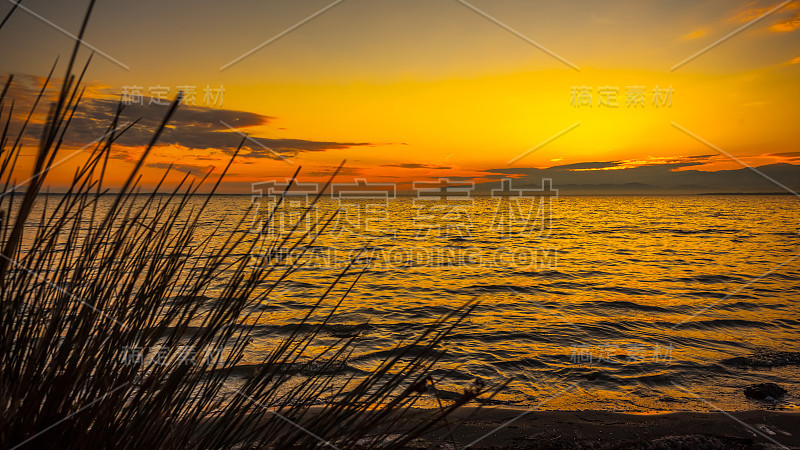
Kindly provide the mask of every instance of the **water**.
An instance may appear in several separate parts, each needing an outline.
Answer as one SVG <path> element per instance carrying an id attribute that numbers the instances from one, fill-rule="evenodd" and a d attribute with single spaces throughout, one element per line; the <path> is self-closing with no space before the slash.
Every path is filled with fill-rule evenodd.
<path id="1" fill-rule="evenodd" d="M 798 225 L 800 203 L 794 196 L 703 196 L 629 197 L 564 197 L 554 200 L 549 223 L 534 217 L 533 234 L 517 221 L 504 228 L 497 226 L 496 199 L 483 197 L 448 217 L 438 213 L 420 220 L 412 197 L 389 201 L 386 218 L 376 213 L 370 227 L 356 235 L 335 225 L 316 242 L 317 265 L 300 270 L 271 300 L 272 315 L 262 320 L 256 332 L 256 348 L 267 349 L 274 332 L 286 332 L 338 273 L 322 255 L 334 254 L 343 261 L 367 246 L 357 267 L 369 256 L 373 259 L 326 331 L 332 339 L 360 331 L 359 350 L 348 366 L 354 372 L 369 370 L 394 351 L 396 344 L 420 331 L 425 324 L 477 296 L 481 306 L 446 339 L 447 353 L 441 364 L 441 374 L 449 372 L 449 379 L 440 383 L 441 390 L 456 392 L 460 384 L 479 378 L 492 382 L 514 379 L 495 399 L 502 404 L 549 409 L 608 409 L 632 411 L 741 410 L 765 407 L 797 408 L 800 383 L 797 361 L 774 352 L 800 352 L 799 268 L 800 240 Z M 786 388 L 790 394 L 776 406 L 745 399 L 742 388 L 755 382 L 775 382 Z M 242 210 L 252 201 L 246 197 L 221 197 L 211 204 L 209 223 Z M 740 359 L 756 354 L 761 364 L 743 364 Z M 321 214 L 337 206 L 331 201 L 322 201 Z M 439 225 L 421 233 L 431 223 Z"/>
<path id="2" fill-rule="evenodd" d="M 322 335 L 318 346 L 358 333 L 357 349 L 341 378 L 371 370 L 438 317 L 477 297 L 481 304 L 445 341 L 446 352 L 436 375 L 448 375 L 438 386 L 445 400 L 477 377 L 492 384 L 512 380 L 494 399 L 496 404 L 547 409 L 597 409 L 635 411 L 796 409 L 800 403 L 800 297 L 800 202 L 793 196 L 623 196 L 617 197 L 563 197 L 553 200 L 551 211 L 546 203 L 518 204 L 512 215 L 495 214 L 509 206 L 487 196 L 436 209 L 422 208 L 419 200 L 402 197 L 383 203 L 363 199 L 353 204 L 319 236 L 305 257 L 308 264 L 290 277 L 263 306 L 267 312 L 258 323 L 242 367 L 257 364 L 278 338 L 285 337 L 353 257 L 359 258 L 341 283 L 349 284 L 362 269 L 366 269 Z M 201 234 L 223 222 L 221 240 L 254 200 L 245 196 L 219 196 L 211 202 L 201 224 Z M 755 402 L 743 396 L 745 385 L 773 381 L 790 391 L 778 404 Z M 341 205 L 324 198 L 309 220 L 321 220 Z M 297 214 L 304 202 L 291 201 L 288 214 Z M 283 220 L 280 214 L 272 223 L 293 223 L 295 215 Z M 317 324 L 330 309 L 325 309 L 310 320 Z M 338 301 L 341 289 L 325 303 L 331 305 Z M 266 207 L 266 198 L 254 199 Z"/>

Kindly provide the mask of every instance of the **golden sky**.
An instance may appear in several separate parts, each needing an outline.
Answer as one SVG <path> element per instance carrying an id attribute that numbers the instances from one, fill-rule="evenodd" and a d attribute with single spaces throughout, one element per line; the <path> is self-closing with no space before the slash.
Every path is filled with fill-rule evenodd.
<path id="1" fill-rule="evenodd" d="M 800 1 L 578 1 L 550 2 L 470 0 L 358 0 L 331 1 L 147 2 L 98 2 L 85 42 L 96 50 L 87 80 L 96 109 L 137 85 L 149 104 L 149 95 L 167 87 L 170 98 L 187 86 L 196 87 L 193 109 L 225 110 L 225 114 L 197 114 L 182 121 L 194 134 L 192 139 L 176 137 L 152 153 L 144 175 L 155 178 L 168 162 L 196 173 L 225 164 L 231 149 L 199 144 L 204 132 L 227 133 L 234 147 L 241 138 L 220 120 L 288 158 L 288 164 L 254 144 L 232 167 L 226 190 L 246 193 L 249 182 L 290 175 L 299 164 L 310 178 L 317 178 L 347 158 L 347 174 L 377 181 L 406 181 L 444 176 L 483 177 L 489 169 L 527 168 L 602 161 L 622 161 L 629 166 L 674 162 L 690 156 L 715 155 L 702 161 L 702 171 L 742 167 L 696 137 L 753 165 L 797 161 L 799 132 L 795 122 L 800 108 Z M 65 2 L 28 0 L 0 36 L 16 44 L 0 48 L 0 73 L 45 75 L 58 55 L 67 56 L 72 40 L 63 31 L 76 33 L 83 10 Z M 135 140 L 120 148 L 113 172 L 123 174 L 141 147 Z M 52 173 L 51 182 L 65 181 L 75 168 L 71 161 Z M 89 125 L 75 137 L 72 149 L 92 141 Z M 204 102 L 205 87 L 225 89 L 216 102 Z"/>

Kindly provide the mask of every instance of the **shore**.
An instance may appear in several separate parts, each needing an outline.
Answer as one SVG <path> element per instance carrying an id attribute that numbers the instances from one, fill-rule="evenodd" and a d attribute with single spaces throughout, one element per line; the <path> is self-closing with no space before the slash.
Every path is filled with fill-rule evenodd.
<path id="1" fill-rule="evenodd" d="M 459 449 L 471 444 L 470 448 L 516 449 L 521 448 L 564 449 L 568 448 L 587 449 L 745 449 L 800 448 L 800 413 L 772 411 L 711 412 L 707 413 L 681 412 L 648 415 L 599 411 L 533 411 L 523 415 L 524 410 L 505 408 L 464 408 L 451 415 L 448 421 L 450 430 L 443 427 L 413 442 L 410 448 L 428 448 L 437 449 L 452 448 L 456 444 Z"/>

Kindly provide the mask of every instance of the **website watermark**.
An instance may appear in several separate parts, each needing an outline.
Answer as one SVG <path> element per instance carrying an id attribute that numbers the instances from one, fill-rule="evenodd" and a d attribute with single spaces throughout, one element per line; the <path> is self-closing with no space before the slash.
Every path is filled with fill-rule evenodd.
<path id="1" fill-rule="evenodd" d="M 570 87 L 570 105 L 575 108 L 609 108 L 614 109 L 623 107 L 632 109 L 650 107 L 659 108 L 672 108 L 674 90 L 673 86 L 663 87 L 656 86 L 652 88 L 635 85 L 621 87 L 608 85 L 595 87 L 582 85 Z"/>
<path id="2" fill-rule="evenodd" d="M 577 364 L 586 364 L 650 362 L 668 363 L 672 361 L 673 344 L 669 343 L 655 343 L 649 344 L 605 345 L 575 345 L 570 348 L 570 362 Z"/>
<path id="3" fill-rule="evenodd" d="M 398 186 L 393 183 L 376 183 L 357 178 L 354 183 L 336 183 L 331 185 L 329 191 L 321 193 L 321 183 L 293 182 L 289 190 L 290 180 L 257 182 L 253 184 L 254 217 L 250 232 L 271 236 L 279 236 L 287 232 L 306 232 L 314 230 L 332 209 L 336 214 L 326 231 L 332 235 L 340 236 L 344 234 L 368 236 L 376 232 L 394 235 L 398 233 L 397 214 L 403 214 L 406 228 L 410 224 L 414 238 L 430 238 L 465 239 L 471 237 L 476 226 L 487 225 L 502 238 L 521 236 L 536 239 L 547 239 L 551 231 L 553 200 L 559 196 L 550 179 L 543 179 L 539 187 L 515 188 L 513 179 L 500 179 L 500 186 L 480 195 L 485 201 L 481 210 L 476 209 L 475 183 L 441 178 L 437 180 L 413 182 L 410 201 L 399 206 Z M 320 194 L 333 202 L 323 206 L 317 201 Z"/>
<path id="4" fill-rule="evenodd" d="M 179 365 L 215 366 L 225 362 L 225 352 L 223 347 L 211 348 L 199 348 L 193 345 L 184 345 L 180 346 L 156 346 L 152 347 L 134 346 L 123 346 L 120 350 L 119 361 L 124 365 L 136 365 L 143 366 L 154 365 L 158 366 Z"/>
<path id="5" fill-rule="evenodd" d="M 122 87 L 122 104 L 127 106 L 134 105 L 169 105 L 172 99 L 178 92 L 182 93 L 181 104 L 191 106 L 218 107 L 222 107 L 224 102 L 224 96 L 225 90 L 224 86 L 214 87 L 207 85 L 202 88 L 202 96 L 199 90 L 201 88 L 196 85 L 180 85 L 175 87 L 156 85 L 147 87 L 135 85 L 126 85 Z"/>

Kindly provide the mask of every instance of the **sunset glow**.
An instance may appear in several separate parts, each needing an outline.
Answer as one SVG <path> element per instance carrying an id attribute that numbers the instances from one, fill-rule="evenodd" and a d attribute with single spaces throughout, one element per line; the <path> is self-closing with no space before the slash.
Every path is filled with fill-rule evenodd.
<path id="1" fill-rule="evenodd" d="M 15 449 L 520 449 L 730 449 L 800 448 L 800 138 L 800 0 L 232 0 L 12 0 L 0 3 L 0 295 L 0 447 Z"/>
<path id="2" fill-rule="evenodd" d="M 773 3 L 708 1 L 681 9 L 668 2 L 622 2 L 601 6 L 588 1 L 542 6 L 519 1 L 496 3 L 350 1 L 330 8 L 292 31 L 281 34 L 304 18 L 329 5 L 322 1 L 288 5 L 268 1 L 242 17 L 237 5 L 220 9 L 208 1 L 195 4 L 188 10 L 145 2 L 134 7 L 100 5 L 85 41 L 106 55 L 96 53 L 87 77 L 89 98 L 119 99 L 121 94 L 149 106 L 153 97 L 173 98 L 179 90 L 189 90 L 186 103 L 201 109 L 228 110 L 227 118 L 254 113 L 257 119 L 225 127 L 213 113 L 193 123 L 229 140 L 234 148 L 244 132 L 265 147 L 278 147 L 275 154 L 250 141 L 244 145 L 258 149 L 237 158 L 223 191 L 247 193 L 249 184 L 267 176 L 288 176 L 300 164 L 309 179 L 319 179 L 346 158 L 346 176 L 402 183 L 446 176 L 485 181 L 490 169 L 527 168 L 601 161 L 675 161 L 699 155 L 715 155 L 691 168 L 706 171 L 742 168 L 740 164 L 674 127 L 674 123 L 752 166 L 797 162 L 798 70 L 798 2 Z M 20 45 L 0 49 L 1 71 L 42 75 L 71 42 L 33 14 L 37 11 L 67 28 L 76 26 L 77 13 L 35 3 L 3 32 L 20 37 Z M 145 180 L 155 180 L 169 163 L 196 176 L 227 164 L 231 148 L 197 147 L 196 142 L 178 137 L 173 145 L 160 145 L 148 160 Z M 54 187 L 67 182 L 80 158 L 56 168 L 50 180 Z M 123 146 L 114 165 L 122 171 L 142 146 Z M 135 41 L 108 39 L 111 33 L 138 33 Z M 78 149 L 96 137 L 89 133 L 69 143 Z M 772 9 L 769 15 L 726 39 L 727 35 Z M 105 17 L 127 16 L 123 29 Z M 508 162 L 544 142 L 548 142 L 527 157 Z M 61 40 L 62 46 L 44 46 L 45 38 Z M 208 29 L 228 39 L 209 39 Z M 32 91 L 42 78 L 28 80 Z M 36 59 L 24 58 L 25 51 L 38 54 Z M 140 36 L 139 26 L 150 30 Z"/>

